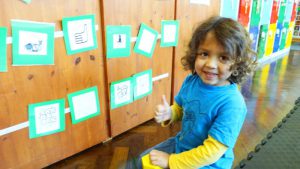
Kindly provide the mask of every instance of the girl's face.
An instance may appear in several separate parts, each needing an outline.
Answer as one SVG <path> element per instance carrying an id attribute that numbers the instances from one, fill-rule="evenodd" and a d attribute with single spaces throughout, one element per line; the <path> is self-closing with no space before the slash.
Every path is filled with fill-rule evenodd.
<path id="1" fill-rule="evenodd" d="M 209 32 L 206 37 L 204 42 L 200 45 L 199 46 L 195 62 L 195 71 L 205 84 L 211 85 L 214 86 L 222 86 L 230 84 L 230 83 L 227 79 L 231 76 L 232 72 L 230 68 L 233 63 L 233 61 L 231 60 L 229 55 L 224 51 L 223 46 L 220 45 L 215 37 L 214 33 L 213 32 Z"/>

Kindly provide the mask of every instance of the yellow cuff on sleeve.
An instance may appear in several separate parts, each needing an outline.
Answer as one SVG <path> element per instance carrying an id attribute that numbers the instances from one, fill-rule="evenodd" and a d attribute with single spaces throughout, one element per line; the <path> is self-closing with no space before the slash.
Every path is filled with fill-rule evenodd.
<path id="1" fill-rule="evenodd" d="M 214 163 L 218 160 L 219 160 L 221 156 L 225 153 L 228 148 L 228 147 L 224 145 L 210 136 L 208 136 L 208 138 L 204 141 L 203 145 L 201 145 L 188 151 L 183 152 L 178 154 L 171 154 L 169 158 L 169 165 L 170 169 L 178 169 L 183 168 L 187 169 L 194 168 L 198 168 L 206 166 Z"/>

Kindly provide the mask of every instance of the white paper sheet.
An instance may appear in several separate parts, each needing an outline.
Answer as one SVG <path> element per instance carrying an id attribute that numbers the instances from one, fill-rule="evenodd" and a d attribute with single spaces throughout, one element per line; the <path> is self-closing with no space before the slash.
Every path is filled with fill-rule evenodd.
<path id="1" fill-rule="evenodd" d="M 176 34 L 176 25 L 165 25 L 164 28 L 164 42 L 166 43 L 175 42 L 176 38 L 175 40 Z"/>
<path id="2" fill-rule="evenodd" d="M 37 135 L 38 134 L 44 133 L 56 130 L 60 128 L 60 123 L 59 108 L 59 104 L 58 103 L 54 104 L 37 107 L 34 109 L 35 113 L 36 131 Z"/>
<path id="3" fill-rule="evenodd" d="M 92 27 L 92 20 L 88 19 L 82 19 L 84 20 L 69 21 L 67 25 L 68 27 L 68 34 L 70 41 L 70 46 L 71 50 L 76 50 L 89 47 L 94 46 L 93 36 Z"/>
<path id="4" fill-rule="evenodd" d="M 77 120 L 85 117 L 95 113 L 97 112 L 97 108 L 96 97 L 95 92 L 89 92 L 76 96 L 74 96 L 72 100 L 73 101 L 74 109 L 75 119 Z"/>
<path id="5" fill-rule="evenodd" d="M 150 89 L 149 88 L 150 84 L 149 86 L 149 74 L 145 74 L 136 78 L 137 88 L 137 96 L 143 95 L 144 94 L 148 92 L 149 92 Z"/>
<path id="6" fill-rule="evenodd" d="M 46 33 L 41 33 L 26 31 L 19 31 L 19 54 L 24 55 L 47 55 L 47 39 L 48 37 Z"/>
<path id="7" fill-rule="evenodd" d="M 146 53 L 150 53 L 153 45 L 154 44 L 155 36 L 154 34 L 149 31 L 144 29 L 142 33 L 142 34 L 138 48 L 141 50 L 145 51 Z"/>
<path id="8" fill-rule="evenodd" d="M 113 48 L 117 49 L 122 48 L 126 48 L 126 34 L 114 34 L 113 37 Z"/>
<path id="9" fill-rule="evenodd" d="M 128 101 L 131 99 L 130 94 L 131 91 L 130 84 L 131 86 L 130 81 L 124 81 L 126 82 L 122 82 L 118 84 L 116 84 L 114 85 L 115 97 L 115 102 L 116 104 L 120 104 Z"/>

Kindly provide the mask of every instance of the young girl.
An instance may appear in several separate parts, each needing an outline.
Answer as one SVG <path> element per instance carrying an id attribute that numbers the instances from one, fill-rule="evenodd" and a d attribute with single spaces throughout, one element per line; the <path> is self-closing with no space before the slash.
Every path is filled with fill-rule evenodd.
<path id="1" fill-rule="evenodd" d="M 182 119 L 182 129 L 176 136 L 165 141 L 141 154 L 141 157 L 150 152 L 150 160 L 152 164 L 165 168 L 178 169 L 201 168 L 210 168 L 227 169 L 231 168 L 234 158 L 233 149 L 245 118 L 247 109 L 242 95 L 239 91 L 237 84 L 239 84 L 253 71 L 256 64 L 256 58 L 255 54 L 251 49 L 251 41 L 247 32 L 241 24 L 229 18 L 217 17 L 212 17 L 205 21 L 197 27 L 193 34 L 189 44 L 187 53 L 181 60 L 183 65 L 186 70 L 190 70 L 193 74 L 188 75 L 184 81 L 173 105 L 170 107 L 163 95 L 163 104 L 157 106 L 155 120 L 165 126 Z"/>

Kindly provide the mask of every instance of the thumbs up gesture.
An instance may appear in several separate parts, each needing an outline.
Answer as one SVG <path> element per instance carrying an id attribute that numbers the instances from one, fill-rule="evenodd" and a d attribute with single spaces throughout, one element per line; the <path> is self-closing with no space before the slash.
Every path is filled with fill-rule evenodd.
<path id="1" fill-rule="evenodd" d="M 155 119 L 157 123 L 160 123 L 171 119 L 171 108 L 166 99 L 166 97 L 164 94 L 162 97 L 162 103 L 156 106 L 155 113 Z"/>

